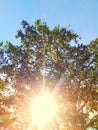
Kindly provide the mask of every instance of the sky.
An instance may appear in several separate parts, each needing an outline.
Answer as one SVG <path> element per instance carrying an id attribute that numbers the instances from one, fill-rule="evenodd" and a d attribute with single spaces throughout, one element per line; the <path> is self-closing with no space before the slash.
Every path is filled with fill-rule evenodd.
<path id="1" fill-rule="evenodd" d="M 14 44 L 18 44 L 20 41 L 17 39 L 15 39 L 15 35 L 17 32 L 21 27 L 21 21 L 24 20 L 31 24 L 38 19 L 42 18 L 44 16 L 48 26 L 51 28 L 52 28 L 57 25 L 60 24 L 61 27 L 66 27 L 70 24 L 71 25 L 69 29 L 71 29 L 73 30 L 82 38 L 80 42 L 86 44 L 90 43 L 90 41 L 95 40 L 93 39 L 98 38 L 98 0 L 0 0 L 0 42 L 4 42 L 7 40 L 11 41 Z"/>

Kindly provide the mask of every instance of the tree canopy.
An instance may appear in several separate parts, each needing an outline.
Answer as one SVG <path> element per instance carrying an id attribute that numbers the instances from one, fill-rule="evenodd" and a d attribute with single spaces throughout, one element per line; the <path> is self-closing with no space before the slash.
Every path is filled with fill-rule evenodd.
<path id="1" fill-rule="evenodd" d="M 4 116 L 0 110 L 0 123 L 2 126 L 6 126 L 11 129 L 17 130 L 27 129 L 30 124 L 31 120 L 29 109 L 29 105 L 31 100 L 35 95 L 39 95 L 43 91 L 51 93 L 54 93 L 55 99 L 59 105 L 57 117 L 49 124 L 47 124 L 47 130 L 58 128 L 56 129 L 61 130 L 84 130 L 90 127 L 98 129 L 98 38 L 86 45 L 78 43 L 79 38 L 78 34 L 72 30 L 65 27 L 60 27 L 59 25 L 51 29 L 47 26 L 47 23 L 40 20 L 35 21 L 33 25 L 30 24 L 23 20 L 21 23 L 22 27 L 16 34 L 16 38 L 19 38 L 21 42 L 17 46 L 8 41 L 6 44 L 0 43 L 0 71 L 1 75 L 6 75 L 0 82 L 0 84 L 4 82 L 8 83 L 6 84 L 0 85 L 0 93 L 2 99 L 0 109 L 1 109 L 4 108 L 3 112 L 7 111 L 9 116 Z M 1 94 L 2 92 L 7 94 Z"/>

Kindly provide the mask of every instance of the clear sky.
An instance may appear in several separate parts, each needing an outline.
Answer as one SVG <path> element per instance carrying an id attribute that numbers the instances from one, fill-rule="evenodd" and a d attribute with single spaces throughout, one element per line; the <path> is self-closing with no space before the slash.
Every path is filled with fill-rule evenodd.
<path id="1" fill-rule="evenodd" d="M 65 27 L 70 24 L 71 25 L 70 29 L 72 29 L 82 37 L 81 43 L 82 42 L 86 44 L 98 37 L 98 0 L 0 0 L 0 43 L 1 41 L 6 42 L 4 41 L 9 40 L 14 44 L 20 42 L 15 39 L 15 33 L 16 35 L 18 28 L 19 30 L 21 26 L 20 24 L 23 19 L 30 23 L 30 25 L 31 23 L 45 15 L 45 21 L 47 22 L 48 26 L 52 28 L 56 25 L 60 24 L 60 25 Z"/>

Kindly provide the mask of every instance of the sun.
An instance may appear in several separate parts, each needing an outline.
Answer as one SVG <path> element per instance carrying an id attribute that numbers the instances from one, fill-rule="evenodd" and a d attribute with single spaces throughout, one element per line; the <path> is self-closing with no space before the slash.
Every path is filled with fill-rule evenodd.
<path id="1" fill-rule="evenodd" d="M 53 96 L 45 94 L 41 96 L 39 96 L 33 99 L 31 105 L 30 109 L 32 120 L 32 124 L 37 126 L 38 127 L 44 127 L 46 123 L 51 122 L 52 120 L 55 116 L 57 111 L 57 107 L 56 103 L 53 98 Z"/>

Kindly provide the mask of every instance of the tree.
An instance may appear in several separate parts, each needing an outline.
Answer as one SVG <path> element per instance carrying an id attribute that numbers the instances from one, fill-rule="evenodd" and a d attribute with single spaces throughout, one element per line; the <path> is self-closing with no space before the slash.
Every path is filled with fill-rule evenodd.
<path id="1" fill-rule="evenodd" d="M 67 28 L 63 27 L 57 26 L 52 29 L 49 28 L 46 23 L 41 21 L 42 20 L 37 20 L 33 25 L 29 25 L 24 19 L 21 24 L 23 28 L 17 32 L 16 38 L 20 38 L 21 43 L 16 46 L 9 42 L 4 46 L 2 43 L 1 48 L 2 53 L 0 62 L 1 66 L 0 71 L 6 75 L 6 81 L 9 82 L 9 78 L 11 83 L 10 88 L 13 88 L 13 94 L 14 100 L 10 102 L 13 109 L 13 114 L 10 114 L 11 118 L 15 118 L 13 124 L 12 122 L 13 129 L 27 129 L 29 122 L 31 121 L 28 107 L 30 102 L 30 99 L 37 95 L 43 91 L 47 91 L 55 94 L 55 99 L 59 105 L 57 117 L 47 128 L 48 129 L 56 127 L 56 128 L 64 130 L 83 130 L 92 127 L 98 128 L 98 104 L 97 106 L 98 98 L 98 85 L 97 81 L 98 77 L 98 56 L 97 52 L 98 48 L 98 40 L 92 41 L 89 45 L 79 44 L 78 41 L 79 36 L 72 30 L 68 30 Z M 21 128 L 21 123 L 23 125 Z M 24 109 L 24 105 L 26 106 Z"/>

